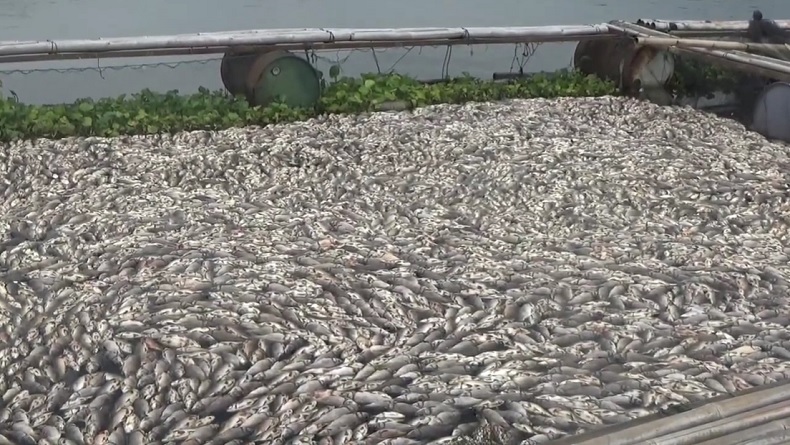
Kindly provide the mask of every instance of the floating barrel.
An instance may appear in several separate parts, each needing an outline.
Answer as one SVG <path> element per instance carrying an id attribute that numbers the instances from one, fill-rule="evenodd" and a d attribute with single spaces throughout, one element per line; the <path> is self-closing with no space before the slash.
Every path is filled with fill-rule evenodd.
<path id="1" fill-rule="evenodd" d="M 622 90 L 633 93 L 637 92 L 642 88 L 656 88 L 665 85 L 671 78 L 674 72 L 674 59 L 669 52 L 648 47 L 638 47 L 633 40 L 624 38 L 609 39 L 583 40 L 577 46 L 574 56 L 574 66 L 583 73 L 600 77 L 617 83 Z"/>
<path id="2" fill-rule="evenodd" d="M 293 107 L 309 107 L 314 105 L 318 100 L 321 94 L 320 73 L 307 61 L 286 51 L 277 50 L 259 54 L 248 70 L 245 83 L 245 93 L 248 100 L 251 104 L 265 106 L 278 101 Z"/>
<path id="3" fill-rule="evenodd" d="M 760 133 L 769 139 L 780 140 L 790 142 L 790 83 L 779 82 L 772 84 L 765 88 L 758 98 L 754 106 L 752 126 L 752 129 Z"/>
<path id="4" fill-rule="evenodd" d="M 246 86 L 247 78 L 250 68 L 260 55 L 260 52 L 245 52 L 229 51 L 224 54 L 221 63 L 221 75 L 222 81 L 227 91 L 234 96 L 246 96 Z"/>

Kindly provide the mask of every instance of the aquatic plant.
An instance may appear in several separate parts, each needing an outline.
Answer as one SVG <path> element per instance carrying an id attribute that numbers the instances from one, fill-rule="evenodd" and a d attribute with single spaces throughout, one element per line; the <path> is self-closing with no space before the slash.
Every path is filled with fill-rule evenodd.
<path id="1" fill-rule="evenodd" d="M 730 93 L 735 91 L 745 75 L 737 71 L 717 66 L 695 59 L 687 57 L 676 57 L 674 74 L 667 87 L 676 97 L 697 96 L 706 96 L 710 98 L 716 92 Z"/>
<path id="2" fill-rule="evenodd" d="M 0 98 L 0 141 L 37 138 L 59 138 L 73 136 L 111 136 L 177 132 L 187 130 L 214 130 L 253 125 L 265 125 L 307 119 L 325 113 L 353 113 L 391 109 L 406 109 L 440 103 L 455 103 L 522 98 L 551 98 L 563 96 L 598 96 L 616 94 L 616 87 L 612 83 L 574 71 L 566 71 L 549 74 L 542 74 L 506 82 L 481 80 L 466 76 L 436 83 L 424 83 L 400 74 L 378 75 L 365 75 L 358 78 L 338 78 L 327 85 L 317 105 L 311 108 L 292 108 L 278 103 L 265 107 L 251 107 L 244 99 L 229 96 L 226 92 L 201 89 L 196 94 L 182 95 L 176 91 L 158 93 L 147 90 L 128 96 L 95 100 L 83 99 L 70 104 L 42 105 L 24 104 L 14 97 Z"/>

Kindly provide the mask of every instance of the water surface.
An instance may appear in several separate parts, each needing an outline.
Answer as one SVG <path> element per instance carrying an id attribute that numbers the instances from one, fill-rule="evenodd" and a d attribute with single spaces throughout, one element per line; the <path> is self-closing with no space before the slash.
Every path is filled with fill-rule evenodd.
<path id="1" fill-rule="evenodd" d="M 410 0 L 388 1 L 352 0 L 156 0 L 0 0 L 0 40 L 44 40 L 153 35 L 262 28 L 339 27 L 516 26 L 598 23 L 616 19 L 634 20 L 638 18 L 731 20 L 749 18 L 754 7 L 761 9 L 767 18 L 790 19 L 790 2 L 779 0 L 756 0 L 749 2 L 713 0 L 617 0 L 595 1 L 569 0 L 498 0 L 492 3 L 473 0 Z M 221 87 L 218 57 L 208 55 L 203 62 L 169 67 L 143 67 L 115 70 L 110 66 L 180 61 L 184 58 L 152 59 L 117 59 L 1 65 L 0 72 L 5 91 L 12 90 L 26 103 L 49 103 L 71 101 L 80 97 L 102 97 L 135 92 L 145 88 L 161 91 L 176 89 L 189 93 L 202 86 L 214 89 Z M 488 78 L 494 71 L 509 71 L 513 65 L 514 45 L 482 46 L 454 47 L 449 68 L 450 74 L 469 73 Z M 446 48 L 417 48 L 409 52 L 399 49 L 376 51 L 381 70 L 391 69 L 423 78 L 441 78 Z M 547 44 L 541 46 L 525 67 L 528 71 L 551 70 L 569 66 L 573 45 Z M 326 72 L 333 60 L 343 60 L 343 71 L 350 75 L 377 70 L 375 60 L 369 51 L 351 53 L 322 52 L 319 64 Z M 32 69 L 63 69 L 67 72 L 27 72 Z M 83 68 L 89 71 L 73 72 L 72 68 Z"/>

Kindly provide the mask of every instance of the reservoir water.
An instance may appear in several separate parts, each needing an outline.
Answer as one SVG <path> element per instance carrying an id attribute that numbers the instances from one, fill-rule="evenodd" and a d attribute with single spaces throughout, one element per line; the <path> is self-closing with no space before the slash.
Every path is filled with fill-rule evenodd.
<path id="1" fill-rule="evenodd" d="M 616 19 L 676 19 L 747 20 L 755 8 L 761 9 L 766 18 L 790 19 L 790 3 L 782 0 L 758 0 L 743 2 L 728 0 L 498 0 L 492 3 L 473 0 L 401 0 L 392 2 L 361 0 L 134 0 L 0 0 L 0 40 L 48 40 L 172 34 L 264 28 L 342 27 L 355 28 L 445 26 L 520 26 L 598 23 Z M 214 90 L 221 87 L 218 55 L 160 59 L 140 58 L 91 60 L 0 65 L 0 77 L 5 95 L 11 90 L 25 103 L 55 103 L 72 101 L 81 97 L 104 97 L 136 92 L 144 88 L 160 91 L 177 90 L 193 93 L 200 85 Z M 318 64 L 326 73 L 332 64 L 340 61 L 344 74 L 393 70 L 422 78 L 441 78 L 447 49 L 441 48 L 376 50 L 375 59 L 370 51 L 320 52 Z M 487 78 L 494 72 L 517 70 L 521 56 L 514 61 L 514 55 L 523 52 L 514 45 L 476 45 L 453 47 L 449 65 L 449 75 L 465 73 Z M 574 44 L 542 44 L 526 64 L 525 71 L 552 70 L 570 66 Z"/>

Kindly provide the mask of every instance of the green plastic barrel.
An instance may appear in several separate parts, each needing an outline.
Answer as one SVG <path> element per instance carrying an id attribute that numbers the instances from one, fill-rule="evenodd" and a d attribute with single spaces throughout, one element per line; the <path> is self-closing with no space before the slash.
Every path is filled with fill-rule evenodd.
<path id="1" fill-rule="evenodd" d="M 249 70 L 246 82 L 246 93 L 248 101 L 253 105 L 265 106 L 275 102 L 280 102 L 293 107 L 310 107 L 317 103 L 321 93 L 320 74 L 313 66 L 304 59 L 285 51 L 277 50 L 259 55 Z"/>
<path id="2" fill-rule="evenodd" d="M 261 52 L 245 52 L 229 51 L 224 54 L 221 63 L 221 76 L 223 84 L 228 92 L 234 96 L 246 96 L 246 83 L 250 68 L 258 58 Z"/>

